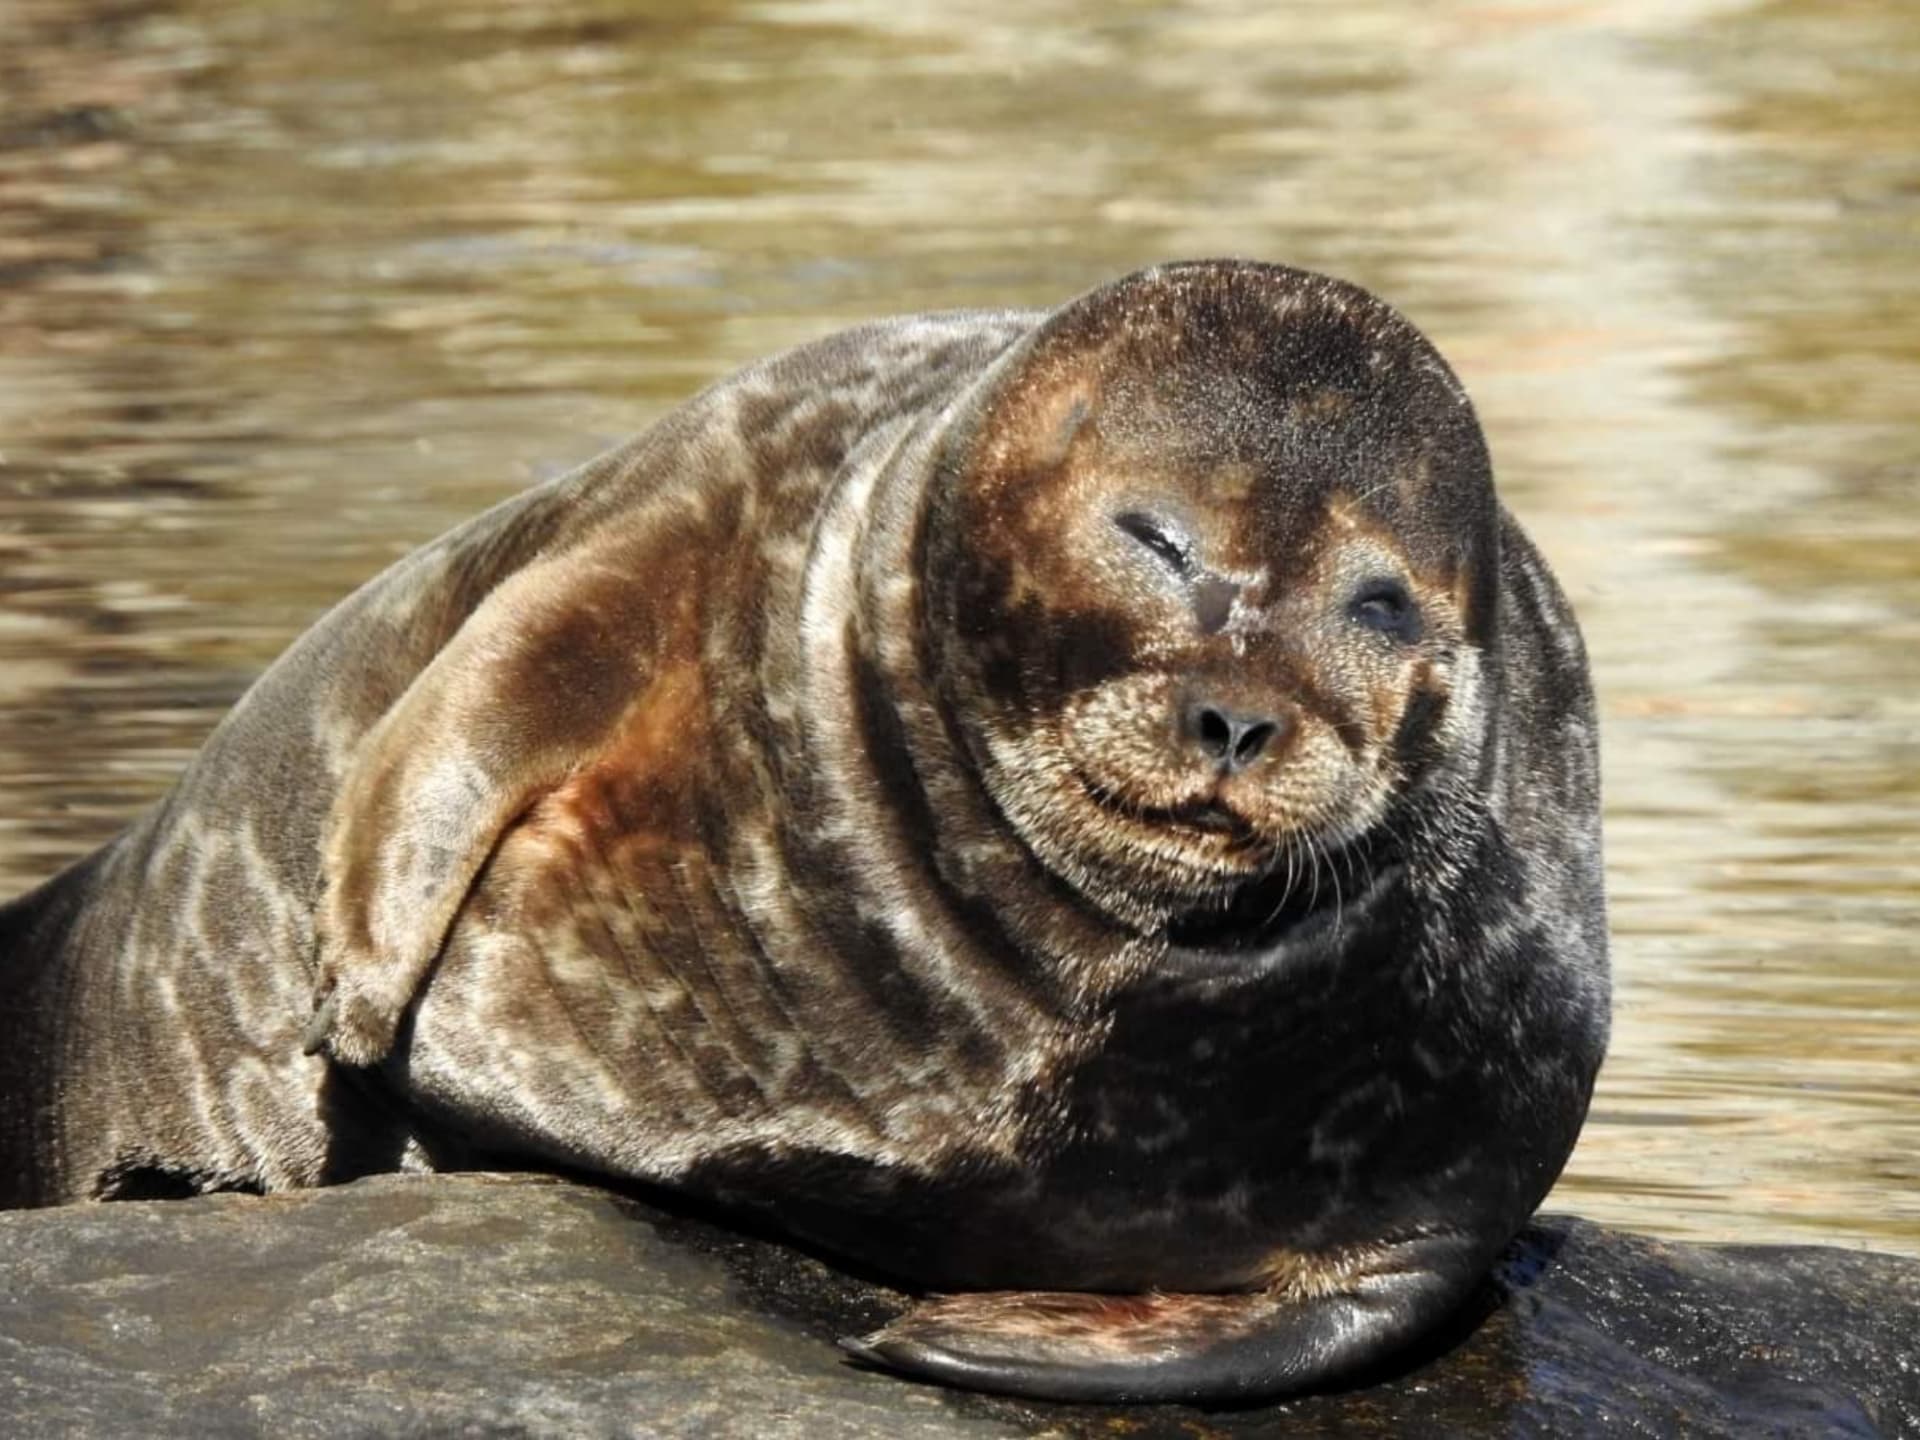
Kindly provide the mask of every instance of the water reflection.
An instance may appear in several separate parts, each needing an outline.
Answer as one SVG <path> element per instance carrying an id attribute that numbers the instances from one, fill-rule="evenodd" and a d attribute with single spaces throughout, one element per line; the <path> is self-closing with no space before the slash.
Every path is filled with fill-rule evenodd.
<path id="1" fill-rule="evenodd" d="M 1507 495 L 1556 562 L 1586 621 L 1604 703 L 1621 1013 L 1594 1120 L 1555 1203 L 1648 1230 L 1705 1237 L 1854 1239 L 1920 1252 L 1920 991 L 1913 979 L 1920 751 L 1919 337 L 1901 308 L 1920 282 L 1920 12 L 1884 3 L 1282 4 L 691 4 L 372 4 L 11 0 L 0 27 L 0 883 L 13 890 L 101 840 L 160 789 L 246 680 L 325 605 L 398 553 L 500 495 L 595 450 L 742 361 L 866 315 L 930 306 L 1047 303 L 1148 259 L 1239 252 L 1337 270 L 1393 297 L 1442 343 L 1482 406 Z"/>

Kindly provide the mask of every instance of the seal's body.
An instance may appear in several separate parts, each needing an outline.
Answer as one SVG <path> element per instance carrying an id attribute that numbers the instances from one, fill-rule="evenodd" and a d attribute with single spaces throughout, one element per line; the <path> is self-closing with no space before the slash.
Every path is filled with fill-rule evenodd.
<path id="1" fill-rule="evenodd" d="M 1592 708 L 1578 630 L 1539 557 L 1494 498 L 1483 441 L 1458 382 L 1413 327 L 1355 287 L 1277 267 L 1215 261 L 1140 272 L 1051 313 L 938 315 L 866 327 L 787 354 L 720 384 L 623 449 L 490 512 L 394 567 L 326 617 L 239 703 L 170 799 L 118 842 L 0 914 L 16 1059 L 5 1132 L 17 1204 L 178 1187 L 284 1187 L 500 1153 L 585 1167 L 760 1208 L 790 1231 L 917 1285 L 955 1291 L 850 1347 L 870 1360 L 981 1387 L 1090 1398 L 1219 1397 L 1290 1389 L 1363 1369 L 1450 1311 L 1552 1183 L 1575 1139 L 1606 1038 L 1607 988 Z"/>

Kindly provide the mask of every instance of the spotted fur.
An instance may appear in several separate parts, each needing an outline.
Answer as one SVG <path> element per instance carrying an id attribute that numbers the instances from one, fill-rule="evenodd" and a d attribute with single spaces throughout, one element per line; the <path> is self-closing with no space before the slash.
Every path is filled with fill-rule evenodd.
<path id="1" fill-rule="evenodd" d="M 121 838 L 0 914 L 7 1012 L 4 1199 L 30 1204 L 169 1190 L 288 1187 L 494 1157 L 582 1166 L 765 1210 L 787 1230 L 923 1286 L 1017 1293 L 929 1309 L 859 1348 L 868 1359 L 995 1389 L 1127 1398 L 1266 1393 L 1347 1374 L 1444 1315 L 1547 1190 L 1575 1139 L 1606 1037 L 1607 981 L 1592 706 L 1575 622 L 1537 554 L 1494 497 L 1484 442 L 1458 381 L 1410 324 L 1352 285 L 1275 266 L 1213 261 L 1141 271 L 1050 313 L 964 313 L 873 324 L 785 354 L 713 387 L 627 446 L 476 519 L 382 574 L 319 623 L 241 700 L 168 799 Z M 1052 1302 L 1018 1292 L 1177 1294 L 1138 1302 Z"/>

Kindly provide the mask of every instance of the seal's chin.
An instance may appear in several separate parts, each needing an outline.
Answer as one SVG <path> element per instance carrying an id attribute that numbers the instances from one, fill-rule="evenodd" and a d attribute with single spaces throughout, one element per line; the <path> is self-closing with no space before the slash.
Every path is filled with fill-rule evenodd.
<path id="1" fill-rule="evenodd" d="M 1217 979 L 1270 973 L 1285 963 L 1316 952 L 1365 926 L 1380 902 L 1401 883 L 1406 870 L 1391 841 L 1376 833 L 1364 835 L 1342 847 L 1314 851 L 1310 859 L 1296 858 L 1236 887 L 1221 903 L 1203 904 L 1174 917 L 1166 927 L 1169 949 L 1163 978 Z"/>

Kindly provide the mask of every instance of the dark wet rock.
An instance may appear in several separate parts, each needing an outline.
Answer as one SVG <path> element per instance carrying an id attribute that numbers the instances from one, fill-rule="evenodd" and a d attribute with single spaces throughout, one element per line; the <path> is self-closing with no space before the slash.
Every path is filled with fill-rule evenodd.
<path id="1" fill-rule="evenodd" d="M 0 1215 L 0 1435 L 175 1434 L 759 1437 L 1162 1436 L 1920 1436 L 1920 1261 L 1842 1250 L 1678 1246 L 1552 1217 L 1530 1227 L 1445 1349 L 1361 1389 L 1233 1412 L 1049 1406 L 958 1394 L 863 1371 L 843 1361 L 832 1337 L 885 1319 L 900 1297 L 791 1251 L 593 1188 L 524 1177 L 387 1177 L 314 1193 L 95 1206 Z"/>

